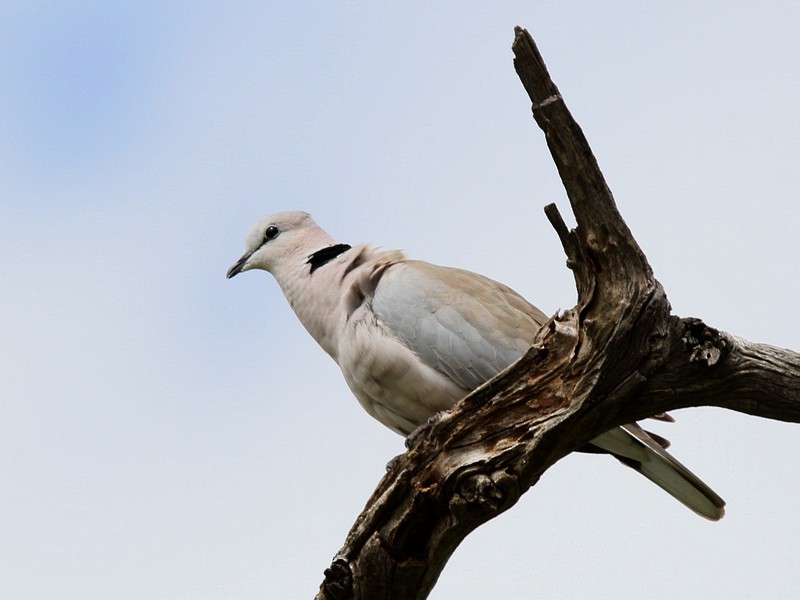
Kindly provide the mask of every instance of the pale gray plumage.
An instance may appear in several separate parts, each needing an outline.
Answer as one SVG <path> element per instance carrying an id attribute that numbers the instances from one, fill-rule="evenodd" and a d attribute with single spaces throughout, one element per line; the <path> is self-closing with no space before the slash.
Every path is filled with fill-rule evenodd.
<path id="1" fill-rule="evenodd" d="M 408 259 L 400 251 L 381 251 L 365 244 L 353 247 L 337 243 L 304 212 L 284 212 L 260 220 L 248 234 L 243 255 L 228 272 L 228 278 L 248 269 L 271 271 L 302 324 L 326 352 L 337 362 L 351 391 L 368 413 L 396 432 L 406 436 L 435 413 L 447 409 L 523 355 L 547 316 L 506 286 L 475 273 Z M 609 453 L 639 472 L 700 515 L 715 521 L 724 515 L 724 501 L 635 423 L 605 433 L 592 441 L 592 447 Z"/>

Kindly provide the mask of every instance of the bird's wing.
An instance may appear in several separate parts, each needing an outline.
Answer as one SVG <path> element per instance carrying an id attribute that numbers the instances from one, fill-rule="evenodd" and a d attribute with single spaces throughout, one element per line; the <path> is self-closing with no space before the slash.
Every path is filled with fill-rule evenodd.
<path id="1" fill-rule="evenodd" d="M 373 312 L 387 330 L 415 353 L 423 362 L 445 374 L 466 390 L 472 390 L 491 378 L 523 355 L 547 317 L 542 312 L 505 285 L 469 271 L 433 265 L 420 261 L 405 260 L 396 263 L 386 270 L 375 289 L 372 304 Z"/>

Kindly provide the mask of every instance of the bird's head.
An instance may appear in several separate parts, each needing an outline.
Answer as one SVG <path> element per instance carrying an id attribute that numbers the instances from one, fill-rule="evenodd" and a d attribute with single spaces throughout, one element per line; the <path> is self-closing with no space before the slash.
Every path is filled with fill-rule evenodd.
<path id="1" fill-rule="evenodd" d="M 227 272 L 227 278 L 231 278 L 241 272 L 253 269 L 261 269 L 274 274 L 283 267 L 304 259 L 321 247 L 332 243 L 332 239 L 316 224 L 308 213 L 296 211 L 275 214 L 260 220 L 250 229 L 245 241 L 245 251 L 239 259 Z"/>

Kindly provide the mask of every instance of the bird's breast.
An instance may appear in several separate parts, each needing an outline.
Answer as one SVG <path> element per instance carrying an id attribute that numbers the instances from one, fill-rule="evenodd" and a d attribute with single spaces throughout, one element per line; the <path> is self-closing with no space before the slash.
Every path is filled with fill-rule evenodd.
<path id="1" fill-rule="evenodd" d="M 384 327 L 368 306 L 364 305 L 353 313 L 345 325 L 338 342 L 338 362 L 348 385 L 362 406 L 369 414 L 388 427 L 405 436 L 436 413 L 449 408 L 466 395 L 467 391 L 441 372 L 427 365 Z"/>

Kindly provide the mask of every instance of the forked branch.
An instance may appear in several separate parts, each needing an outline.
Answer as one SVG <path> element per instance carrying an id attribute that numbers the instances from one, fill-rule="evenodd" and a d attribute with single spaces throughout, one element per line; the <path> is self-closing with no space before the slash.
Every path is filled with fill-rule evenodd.
<path id="1" fill-rule="evenodd" d="M 570 232 L 554 205 L 545 210 L 563 245 L 578 288 L 578 305 L 547 323 L 524 358 L 412 435 L 406 453 L 394 460 L 356 522 L 326 575 L 317 599 L 425 599 L 455 548 L 474 529 L 511 507 L 556 461 L 613 427 L 662 412 L 690 406 L 713 405 L 774 419 L 800 422 L 800 354 L 750 343 L 709 327 L 697 319 L 672 317 L 666 295 L 622 218 L 583 133 L 570 114 L 529 33 L 517 27 L 513 48 L 515 68 L 532 102 L 534 118 L 543 131 L 566 191 L 578 226 Z"/>

